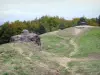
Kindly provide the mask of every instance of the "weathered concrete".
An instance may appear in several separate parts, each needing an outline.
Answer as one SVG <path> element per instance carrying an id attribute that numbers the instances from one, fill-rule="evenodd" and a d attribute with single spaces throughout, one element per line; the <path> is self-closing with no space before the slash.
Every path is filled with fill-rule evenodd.
<path id="1" fill-rule="evenodd" d="M 34 33 L 29 33 L 29 31 L 25 29 L 25 31 L 24 29 L 20 35 L 16 35 L 11 37 L 11 42 L 33 42 L 37 44 L 37 45 L 41 45 L 41 43 L 39 35 Z"/>

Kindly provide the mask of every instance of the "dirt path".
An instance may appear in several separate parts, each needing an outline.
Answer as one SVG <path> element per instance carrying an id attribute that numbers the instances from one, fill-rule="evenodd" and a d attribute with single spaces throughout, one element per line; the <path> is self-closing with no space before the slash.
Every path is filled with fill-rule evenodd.
<path id="1" fill-rule="evenodd" d="M 51 61 L 53 61 L 66 68 L 68 68 L 68 63 L 73 61 L 77 61 L 82 62 L 83 60 L 83 62 L 96 60 L 100 60 L 100 58 L 97 59 L 93 57 L 89 57 L 79 58 L 72 58 L 64 57 L 60 57 L 54 54 L 48 52 L 42 51 L 40 52 L 44 55 L 46 55 L 46 58 Z"/>
<path id="2" fill-rule="evenodd" d="M 63 41 L 67 40 L 69 40 L 69 45 L 70 44 L 74 47 L 74 51 L 69 54 L 69 56 L 72 56 L 78 52 L 78 46 L 75 42 L 73 38 L 69 38 L 69 39 L 66 37 L 67 38 L 63 37 L 62 37 L 58 35 L 57 36 L 63 39 L 65 40 Z"/>
<path id="3" fill-rule="evenodd" d="M 58 65 L 64 66 L 62 67 L 68 68 L 68 63 L 74 61 L 81 61 L 79 62 L 83 61 L 83 62 L 96 60 L 100 60 L 100 59 L 91 58 L 85 57 L 87 58 L 73 58 L 61 57 L 53 57 L 52 60 L 56 61 L 56 62 L 60 64 Z"/>
<path id="4" fill-rule="evenodd" d="M 88 57 L 84 58 L 72 58 L 64 57 L 60 57 L 52 53 L 51 53 L 44 51 L 40 51 L 40 53 L 48 59 L 48 60 L 56 62 L 60 65 L 66 68 L 68 68 L 68 63 L 74 61 L 85 61 L 83 62 L 87 61 L 98 60 L 100 60 L 100 58 L 97 59 L 93 57 L 92 58 Z M 74 47 L 74 51 L 70 53 L 70 57 L 71 56 L 78 52 L 78 46 L 75 42 L 73 38 L 72 38 L 70 39 L 69 40 L 69 44 L 70 44 Z M 29 58 L 33 55 L 31 53 L 29 54 L 31 55 L 27 56 L 24 54 L 23 53 L 24 51 L 17 47 L 14 47 L 13 43 L 12 45 L 11 43 L 11 47 L 17 49 L 18 52 L 23 55 L 26 59 L 31 60 L 31 58 Z M 49 67 L 45 64 L 41 62 L 38 64 L 43 66 L 41 67 L 45 67 L 47 68 Z M 68 38 L 62 37 L 58 35 L 57 36 L 65 40 L 68 40 Z"/>
<path id="5" fill-rule="evenodd" d="M 100 60 L 100 58 L 97 58 L 96 55 L 94 57 L 93 55 L 88 57 L 82 58 L 75 58 L 61 57 L 53 57 L 53 61 L 54 60 L 60 64 L 58 65 L 64 66 L 62 67 L 68 68 L 68 65 L 67 64 L 72 61 L 85 61 L 83 62 L 87 61 Z M 78 46 L 75 42 L 73 38 L 70 39 L 70 44 L 73 45 L 74 49 L 75 50 L 68 55 L 71 56 L 72 56 L 78 52 Z M 62 36 L 62 38 L 66 40 L 66 38 L 63 38 Z"/>
<path id="6" fill-rule="evenodd" d="M 74 48 L 74 51 L 69 54 L 69 56 L 72 56 L 78 52 L 78 46 L 74 41 L 74 39 L 71 39 L 70 42 L 71 46 L 72 44 Z"/>

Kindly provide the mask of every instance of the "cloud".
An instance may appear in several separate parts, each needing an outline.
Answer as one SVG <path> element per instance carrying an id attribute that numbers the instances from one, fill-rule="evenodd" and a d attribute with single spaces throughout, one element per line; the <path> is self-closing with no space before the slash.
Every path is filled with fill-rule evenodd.
<path id="1" fill-rule="evenodd" d="M 85 15 L 89 17 L 93 17 L 97 16 L 100 12 L 100 0 L 3 0 L 1 1 L 0 2 L 0 20 L 4 20 L 8 19 L 6 20 L 15 19 L 33 19 L 33 17 L 36 18 L 34 17 L 39 17 L 43 15 L 57 15 L 62 17 L 66 17 L 64 18 L 68 17 L 71 18 L 75 16 L 81 16 Z"/>

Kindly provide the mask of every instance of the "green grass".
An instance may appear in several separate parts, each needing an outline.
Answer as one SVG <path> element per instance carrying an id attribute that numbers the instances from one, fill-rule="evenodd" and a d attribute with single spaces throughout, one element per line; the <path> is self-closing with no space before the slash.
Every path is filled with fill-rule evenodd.
<path id="1" fill-rule="evenodd" d="M 78 46 L 78 52 L 71 57 L 86 57 L 90 54 L 96 53 L 100 53 L 100 28 L 93 28 L 88 30 L 87 32 L 83 33 L 79 36 L 74 37 L 74 34 L 72 37 L 71 33 L 73 33 L 73 29 L 75 28 L 68 28 L 68 31 L 67 29 L 60 31 L 57 32 L 55 36 L 55 34 L 48 34 L 41 37 L 42 38 L 43 46 L 46 51 L 51 52 L 57 54 L 61 56 L 66 56 L 68 57 L 70 53 L 74 51 L 74 49 L 73 45 L 70 44 L 70 40 L 68 39 L 72 38 L 76 40 L 75 41 Z M 70 33 L 68 32 L 71 31 Z"/>
<path id="2" fill-rule="evenodd" d="M 67 65 L 69 65 L 69 70 L 68 68 L 69 72 L 73 72 L 73 75 L 78 75 L 76 74 L 83 75 L 100 75 L 100 60 L 96 61 L 98 60 L 94 61 L 90 61 L 80 62 L 79 61 L 77 62 L 71 62 Z"/>
<path id="3" fill-rule="evenodd" d="M 94 28 L 92 29 L 87 32 L 86 32 L 82 35 L 76 39 L 76 43 L 78 44 L 79 48 L 78 54 L 77 52 L 74 56 L 75 57 L 84 57 L 85 55 L 85 57 L 92 53 L 92 54 L 95 53 L 100 53 L 100 28 Z"/>
<path id="4" fill-rule="evenodd" d="M 71 44 L 69 39 L 71 38 L 75 38 L 73 34 L 72 36 L 71 33 L 73 33 L 73 28 L 68 28 L 68 31 L 67 29 L 60 31 L 59 31 L 56 33 L 48 33 L 41 35 L 42 46 L 42 50 L 45 52 L 47 52 L 47 54 L 41 52 L 37 46 L 31 43 L 15 43 L 17 44 L 10 43 L 2 45 L 0 45 L 0 75 L 53 75 L 51 74 L 46 74 L 51 70 L 55 70 L 59 68 L 60 74 L 61 75 L 77 75 L 75 74 L 80 73 L 80 75 L 96 75 L 100 70 L 100 61 L 95 61 L 89 62 L 91 61 L 83 62 L 70 62 L 69 65 L 69 69 L 66 69 L 57 62 L 58 61 L 51 60 L 51 58 L 59 56 L 57 57 L 61 57 L 66 56 L 68 57 L 70 53 L 74 51 L 74 48 L 72 44 Z M 95 53 L 100 53 L 100 28 L 94 28 L 82 35 L 76 39 L 76 43 L 78 44 L 79 48 L 79 52 L 74 55 L 73 57 L 81 57 L 88 56 L 88 54 Z M 48 71 L 46 66 L 50 67 Z M 33 54 L 30 56 L 31 52 Z M 71 73 L 73 72 L 74 74 Z M 42 66 L 44 65 L 44 67 Z"/>
<path id="5" fill-rule="evenodd" d="M 68 54 L 73 50 L 73 46 L 69 43 L 70 41 L 66 39 L 63 39 L 68 37 L 65 37 L 61 36 L 61 37 L 57 34 L 58 35 L 51 34 L 53 35 L 46 35 L 41 37 L 43 43 L 43 47 L 46 51 L 57 54 L 57 55 L 62 56 L 70 56 Z"/>
<path id="6" fill-rule="evenodd" d="M 95 58 L 99 60 L 95 60 L 87 61 L 89 60 L 85 61 L 73 61 L 69 63 L 68 64 L 69 68 L 67 69 L 70 74 L 68 75 L 100 75 L 100 60 L 97 58 L 96 58 L 100 53 L 100 28 L 93 28 L 91 29 L 77 37 L 76 39 L 75 37 L 75 42 L 77 43 L 79 48 L 78 47 L 78 52 L 74 55 L 71 57 L 79 57 L 76 59 L 83 57 L 88 57 L 90 55 Z"/>
<path id="7" fill-rule="evenodd" d="M 11 43 L 9 44 L 5 44 L 0 46 L 0 75 L 47 75 L 48 72 L 53 69 L 54 70 L 60 66 L 57 62 L 49 60 L 48 55 L 43 54 L 39 51 L 36 51 L 39 49 L 35 49 L 38 47 L 36 47 L 32 44 L 25 44 L 27 43 L 23 44 L 17 43 L 15 44 Z M 60 73 L 63 73 L 63 67 L 60 68 Z M 46 65 L 48 66 L 50 70 L 48 70 L 45 66 Z M 22 50 L 23 51 L 22 55 L 19 50 Z M 29 57 L 29 54 L 32 53 L 33 55 Z M 39 63 L 43 63 L 45 65 L 43 66 L 42 64 Z M 27 57 L 29 58 L 31 59 L 27 59 Z M 51 75 L 50 73 L 49 75 Z"/>

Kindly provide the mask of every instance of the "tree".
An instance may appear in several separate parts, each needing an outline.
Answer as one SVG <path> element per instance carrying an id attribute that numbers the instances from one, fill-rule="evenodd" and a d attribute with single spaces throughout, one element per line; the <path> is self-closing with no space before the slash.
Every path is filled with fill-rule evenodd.
<path id="1" fill-rule="evenodd" d="M 41 34 L 46 33 L 46 30 L 44 26 L 42 25 L 40 25 L 38 33 L 39 32 Z"/>
<path id="2" fill-rule="evenodd" d="M 92 19 L 87 19 L 87 21 L 88 25 L 95 26 L 97 26 L 98 25 L 97 20 L 96 18 L 90 18 Z"/>
<path id="3" fill-rule="evenodd" d="M 52 31 L 52 27 L 54 27 L 55 26 L 53 18 L 52 17 L 48 19 L 49 27 L 49 31 L 51 32 Z"/>
<path id="4" fill-rule="evenodd" d="M 12 28 L 10 28 L 9 24 L 10 26 L 9 22 L 5 22 L 7 23 L 4 23 L 4 25 L 2 25 L 0 32 L 0 44 L 7 43 L 9 42 L 10 38 L 13 34 Z"/>
<path id="5" fill-rule="evenodd" d="M 97 20 L 98 25 L 100 26 L 100 14 Z"/>
<path id="6" fill-rule="evenodd" d="M 64 28 L 65 30 L 65 25 L 64 24 L 60 24 L 59 27 L 59 29 L 63 30 Z"/>
<path id="7" fill-rule="evenodd" d="M 67 20 L 63 18 L 61 18 L 57 16 L 51 17 L 53 16 L 49 16 L 45 15 L 47 16 L 42 16 L 42 17 L 38 19 L 37 17 L 36 19 L 29 21 L 23 21 L 23 22 L 18 20 L 10 23 L 9 22 L 5 22 L 1 27 L 0 25 L 0 43 L 3 44 L 1 43 L 5 43 L 9 42 L 10 37 L 14 35 L 17 35 L 21 33 L 23 29 L 27 29 L 31 32 L 36 32 L 40 34 L 42 34 L 46 32 L 50 32 L 55 30 L 62 29 L 66 28 L 71 27 L 74 25 L 74 26 L 78 24 L 77 23 L 80 25 L 86 23 L 88 23 L 90 25 L 95 26 L 99 25 L 100 27 L 100 15 L 97 19 L 95 18 L 88 19 L 84 17 L 79 18 L 75 18 L 72 20 Z"/>
<path id="8" fill-rule="evenodd" d="M 72 21 L 72 25 L 75 26 L 77 26 L 80 19 L 81 18 L 74 18 Z"/>

